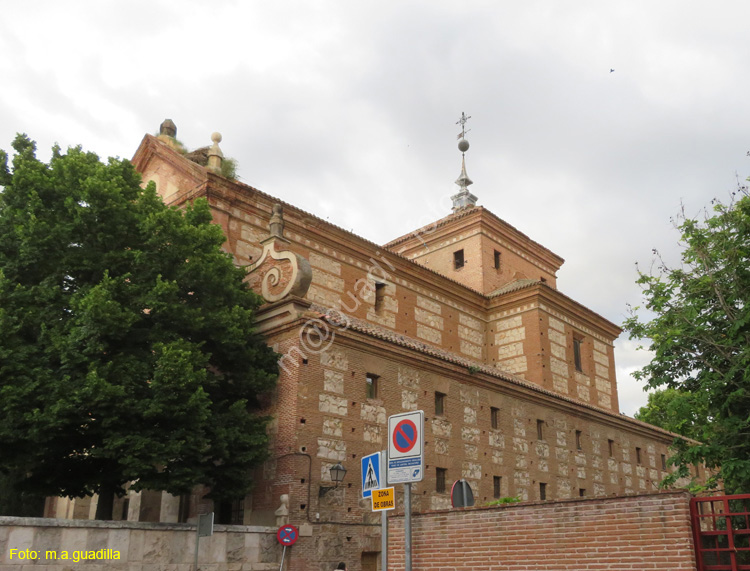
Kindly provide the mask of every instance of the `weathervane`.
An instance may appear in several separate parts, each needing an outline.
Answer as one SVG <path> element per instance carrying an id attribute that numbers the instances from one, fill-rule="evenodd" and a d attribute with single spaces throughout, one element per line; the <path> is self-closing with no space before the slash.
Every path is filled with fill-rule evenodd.
<path id="1" fill-rule="evenodd" d="M 471 119 L 471 116 L 466 117 L 465 112 L 462 112 L 462 115 L 460 119 L 455 123 L 458 125 L 460 124 L 462 129 L 461 133 L 457 136 L 457 139 L 463 139 L 465 138 L 465 134 L 470 131 L 472 130 L 470 129 L 467 131 L 465 129 L 465 125 L 468 120 Z"/>
<path id="2" fill-rule="evenodd" d="M 460 187 L 460 192 L 451 197 L 453 202 L 453 210 L 456 211 L 465 207 L 474 207 L 478 198 L 468 191 L 468 186 L 473 183 L 466 173 L 465 160 L 465 153 L 469 148 L 469 143 L 465 138 L 466 133 L 468 132 L 465 128 L 465 124 L 471 117 L 462 112 L 461 118 L 455 123 L 461 126 L 462 130 L 458 137 L 459 140 L 458 147 L 462 154 L 462 165 L 460 177 L 454 182 Z"/>

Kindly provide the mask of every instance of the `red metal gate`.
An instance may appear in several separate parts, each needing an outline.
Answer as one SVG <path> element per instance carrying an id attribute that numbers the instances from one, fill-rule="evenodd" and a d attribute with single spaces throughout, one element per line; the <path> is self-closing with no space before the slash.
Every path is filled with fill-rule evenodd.
<path id="1" fill-rule="evenodd" d="M 698 571 L 750 571 L 750 495 L 736 495 L 700 498 L 692 498 L 691 503 L 691 510 Z"/>

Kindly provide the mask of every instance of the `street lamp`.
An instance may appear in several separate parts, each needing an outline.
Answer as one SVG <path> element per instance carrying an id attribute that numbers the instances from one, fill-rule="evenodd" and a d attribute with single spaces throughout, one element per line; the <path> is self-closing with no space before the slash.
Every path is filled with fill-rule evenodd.
<path id="1" fill-rule="evenodd" d="M 341 463 L 337 463 L 330 468 L 331 479 L 335 484 L 335 486 L 320 486 L 319 491 L 319 497 L 322 497 L 331 490 L 337 487 L 339 483 L 343 480 L 347 472 Z"/>

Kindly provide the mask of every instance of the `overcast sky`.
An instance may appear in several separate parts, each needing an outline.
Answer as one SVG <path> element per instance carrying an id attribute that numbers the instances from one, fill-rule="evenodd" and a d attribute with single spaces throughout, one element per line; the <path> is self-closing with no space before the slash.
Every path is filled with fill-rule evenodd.
<path id="1" fill-rule="evenodd" d="M 0 25 L 0 148 L 8 149 L 16 131 L 35 138 L 46 161 L 52 144 L 80 145 L 101 155 L 131 158 L 145 132 L 154 133 L 167 116 L 178 125 L 178 138 L 190 149 L 209 144 L 212 131 L 223 133 L 223 153 L 238 160 L 241 180 L 380 244 L 448 214 L 462 157 L 456 147 L 460 112 L 470 115 L 466 163 L 479 203 L 567 260 L 558 276 L 558 289 L 619 325 L 627 315 L 626 303 L 639 304 L 635 262 L 650 268 L 653 247 L 678 260 L 678 235 L 670 222 L 683 204 L 688 215 L 698 215 L 715 196 L 724 199 L 750 172 L 748 131 L 750 82 L 748 28 L 750 5 L 747 1 L 476 1 L 193 1 L 26 1 L 4 3 Z M 628 373 L 649 360 L 624 334 L 615 346 L 621 410 L 631 416 L 647 397 Z"/>

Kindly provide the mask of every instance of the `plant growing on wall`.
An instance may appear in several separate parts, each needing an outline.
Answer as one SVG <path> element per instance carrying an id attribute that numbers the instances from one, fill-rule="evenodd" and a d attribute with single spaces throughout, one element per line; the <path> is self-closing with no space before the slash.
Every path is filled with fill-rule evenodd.
<path id="1" fill-rule="evenodd" d="M 521 502 L 520 496 L 506 496 L 490 501 L 485 504 L 487 506 L 494 506 L 512 504 Z"/>
<path id="2" fill-rule="evenodd" d="M 266 458 L 268 418 L 258 413 L 264 396 L 275 386 L 277 357 L 254 330 L 253 314 L 261 301 L 244 283 L 245 271 L 236 267 L 221 247 L 225 239 L 220 227 L 211 223 L 210 207 L 202 199 L 182 210 L 165 207 L 152 184 L 143 187 L 130 162 L 112 159 L 103 164 L 96 155 L 73 147 L 65 153 L 55 147 L 49 165 L 36 159 L 34 143 L 20 134 L 13 143 L 16 154 L 10 167 L 7 154 L 0 150 L 0 295 L 0 468 L 7 475 L 24 474 L 14 482 L 15 488 L 36 494 L 73 496 L 100 494 L 97 518 L 111 518 L 112 498 L 133 481 L 132 489 L 165 490 L 173 494 L 185 493 L 198 483 L 210 486 L 214 498 L 223 500 L 243 497 L 252 483 L 251 469 Z"/>

